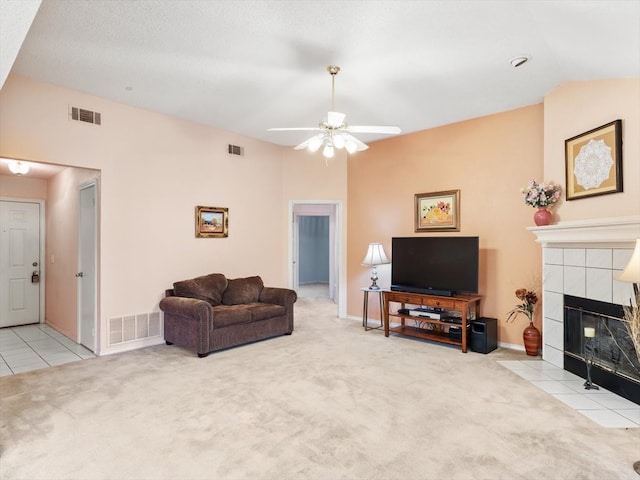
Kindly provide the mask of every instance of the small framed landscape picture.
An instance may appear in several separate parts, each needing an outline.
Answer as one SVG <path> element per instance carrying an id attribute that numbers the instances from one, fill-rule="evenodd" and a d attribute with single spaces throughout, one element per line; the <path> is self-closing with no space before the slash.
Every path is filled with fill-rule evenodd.
<path id="1" fill-rule="evenodd" d="M 217 237 L 228 237 L 228 208 L 224 208 L 203 206 L 196 206 L 195 218 L 196 238 Z"/>
<path id="2" fill-rule="evenodd" d="M 460 217 L 459 210 L 460 190 L 445 191 L 428 193 L 415 194 L 415 232 L 442 231 L 460 231 Z"/>
<path id="3" fill-rule="evenodd" d="M 576 136 L 565 140 L 566 180 L 566 199 L 571 200 L 623 191 L 622 162 L 622 145 L 621 120 L 617 120 Z"/>

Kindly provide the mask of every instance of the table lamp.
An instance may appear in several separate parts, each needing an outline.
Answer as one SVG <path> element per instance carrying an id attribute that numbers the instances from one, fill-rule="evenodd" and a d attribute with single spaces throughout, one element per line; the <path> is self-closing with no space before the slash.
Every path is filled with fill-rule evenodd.
<path id="1" fill-rule="evenodd" d="M 390 262 L 381 243 L 370 243 L 366 254 L 361 264 L 364 266 L 372 266 L 372 273 L 371 277 L 372 283 L 368 288 L 374 290 L 379 290 L 380 288 L 376 283 L 378 279 L 376 267 L 383 264 L 389 264 Z"/>

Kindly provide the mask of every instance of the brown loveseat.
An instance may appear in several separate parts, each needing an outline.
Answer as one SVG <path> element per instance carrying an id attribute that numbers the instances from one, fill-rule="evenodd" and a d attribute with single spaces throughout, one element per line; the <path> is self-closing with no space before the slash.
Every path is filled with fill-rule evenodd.
<path id="1" fill-rule="evenodd" d="M 160 301 L 160 307 L 164 314 L 164 335 L 167 345 L 176 344 L 196 351 L 199 357 L 205 357 L 211 352 L 280 335 L 290 335 L 293 331 L 293 305 L 297 299 L 296 291 L 282 288 L 264 287 L 262 279 L 258 276 L 234 279 L 227 279 L 223 274 L 216 273 L 174 283 L 173 288 L 166 291 L 166 297 Z"/>

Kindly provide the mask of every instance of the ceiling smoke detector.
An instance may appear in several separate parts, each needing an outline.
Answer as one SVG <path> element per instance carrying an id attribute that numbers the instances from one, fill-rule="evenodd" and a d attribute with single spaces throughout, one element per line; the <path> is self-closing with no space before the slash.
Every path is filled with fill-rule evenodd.
<path id="1" fill-rule="evenodd" d="M 512 67 L 516 68 L 524 64 L 529 61 L 531 57 L 527 55 L 519 55 L 514 57 L 509 61 Z"/>

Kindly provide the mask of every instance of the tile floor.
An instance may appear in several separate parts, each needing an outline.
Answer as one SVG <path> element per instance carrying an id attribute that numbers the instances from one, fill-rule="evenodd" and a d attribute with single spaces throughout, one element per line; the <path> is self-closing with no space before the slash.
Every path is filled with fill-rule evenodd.
<path id="1" fill-rule="evenodd" d="M 54 329 L 44 324 L 34 324 L 0 329 L 0 376 L 10 375 L 81 360 L 96 356 L 91 351 L 69 339 Z"/>
<path id="2" fill-rule="evenodd" d="M 640 406 L 620 396 L 604 389 L 596 390 L 586 390 L 583 385 L 585 380 L 578 376 L 543 360 L 503 360 L 498 363 L 550 394 L 560 401 L 604 427 L 613 428 L 640 428 Z"/>

